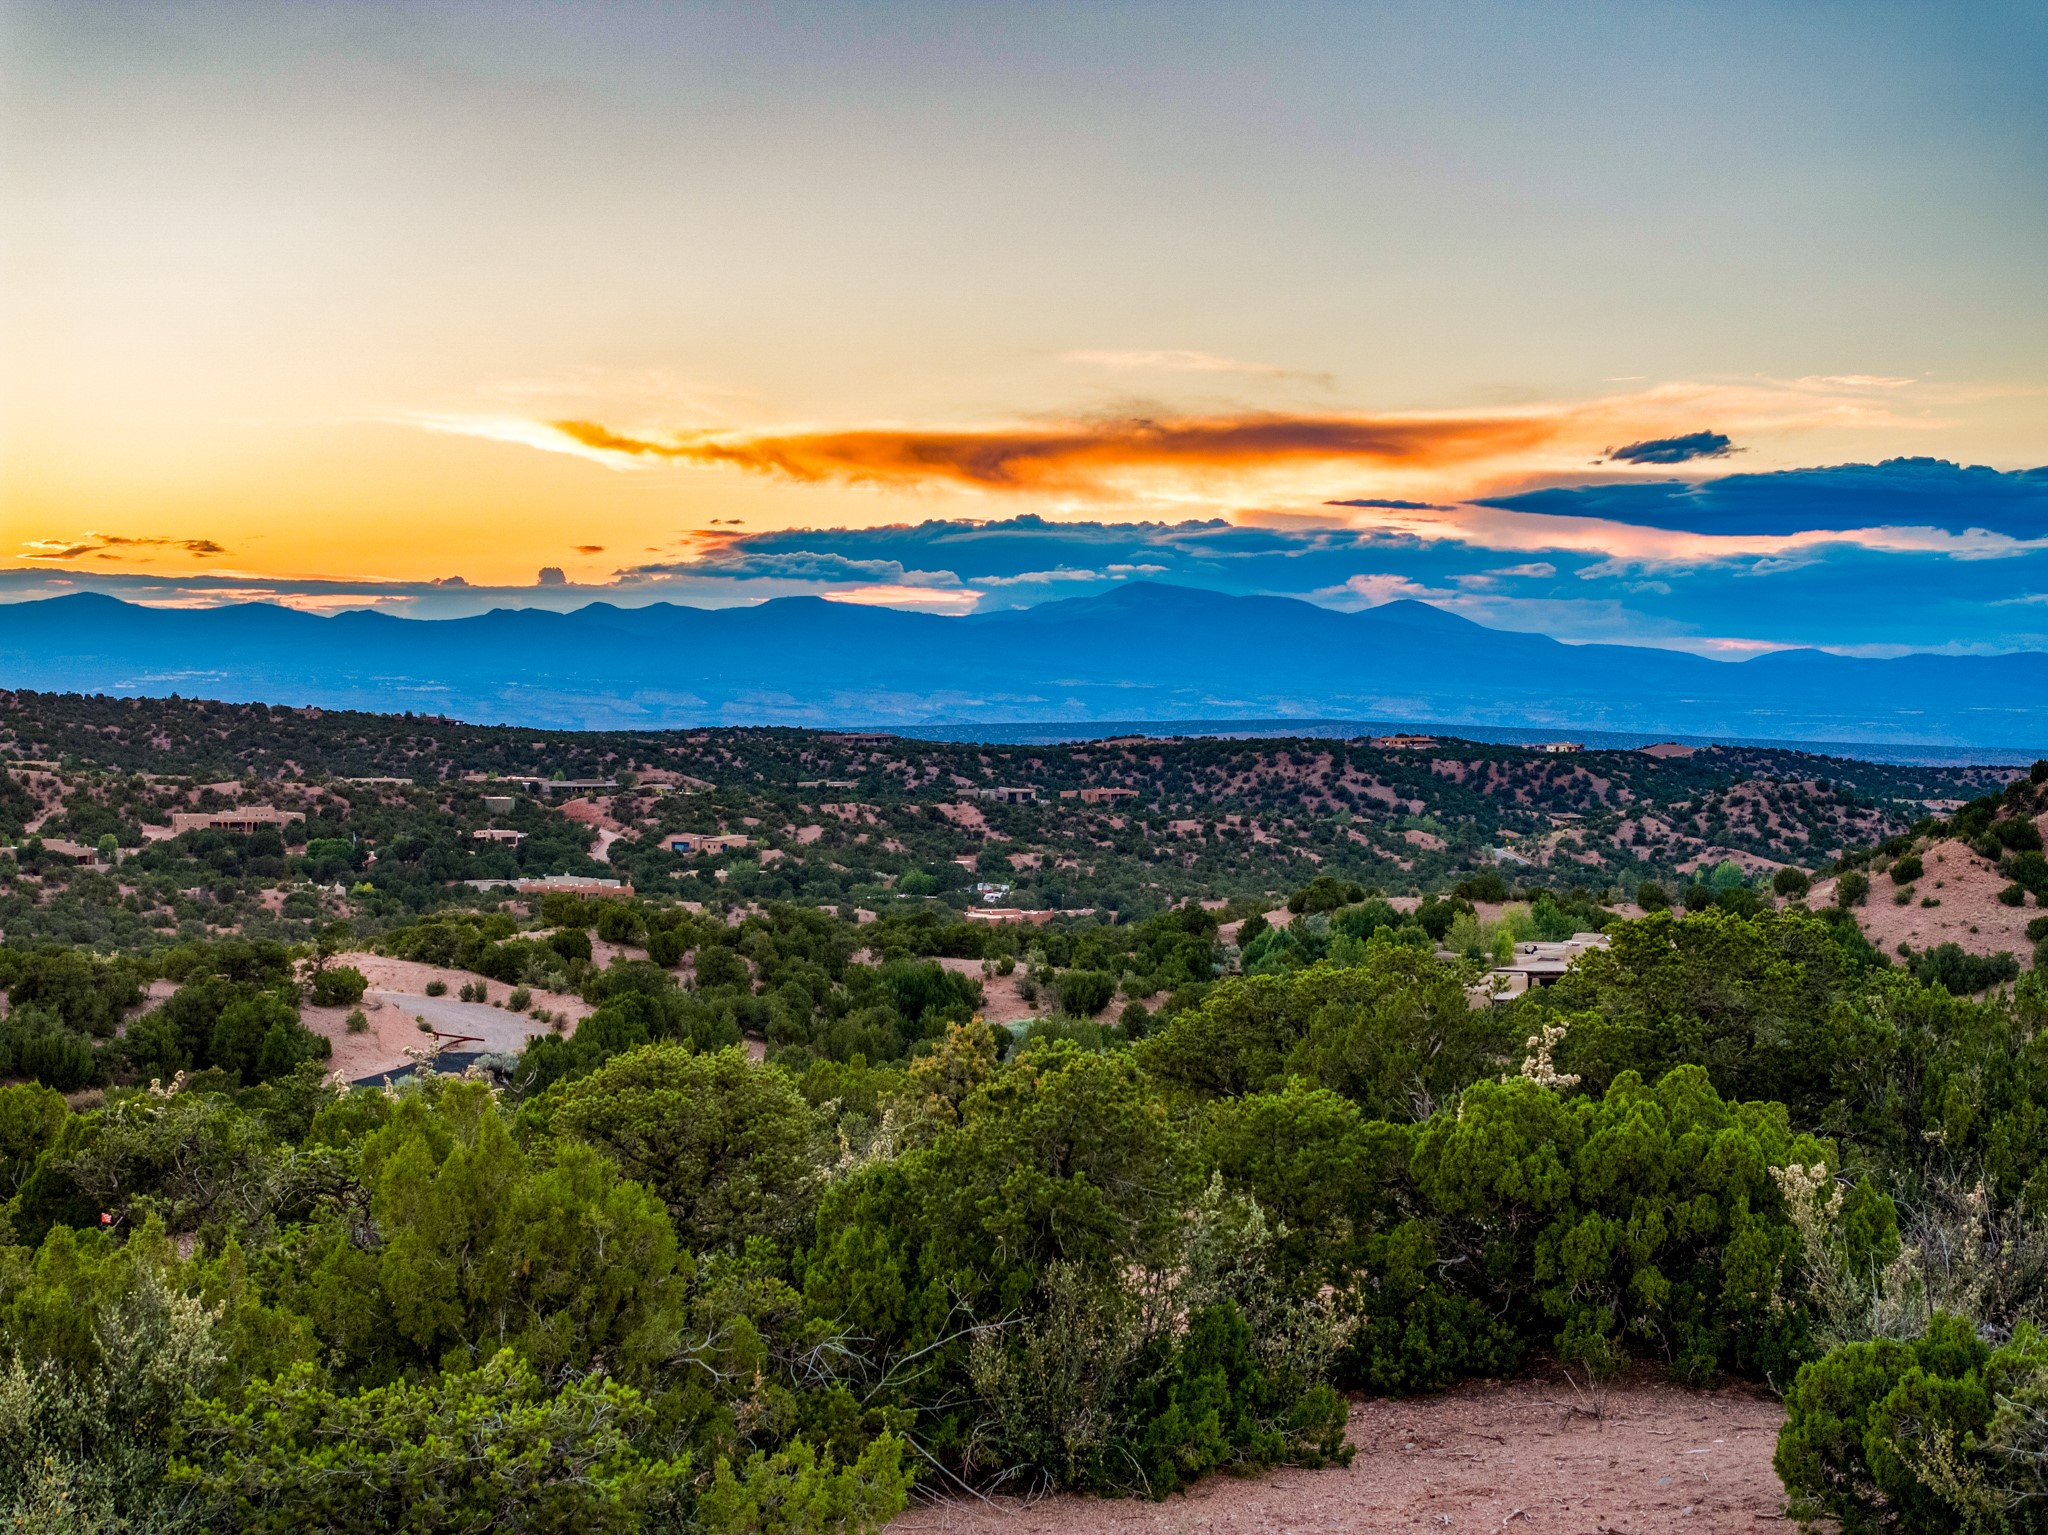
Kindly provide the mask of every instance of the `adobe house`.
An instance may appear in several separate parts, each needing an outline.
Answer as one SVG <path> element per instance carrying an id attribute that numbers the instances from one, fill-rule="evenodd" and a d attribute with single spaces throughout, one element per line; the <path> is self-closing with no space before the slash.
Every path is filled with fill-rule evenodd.
<path id="1" fill-rule="evenodd" d="M 41 840 L 44 856 L 49 859 L 86 867 L 99 867 L 99 856 L 97 847 L 55 838 L 46 838 Z"/>
<path id="2" fill-rule="evenodd" d="M 664 845 L 670 852 L 687 855 L 733 850 L 749 846 L 752 839 L 742 834 L 676 833 L 664 838 Z"/>
<path id="3" fill-rule="evenodd" d="M 174 811 L 169 818 L 173 837 L 188 831 L 211 829 L 246 835 L 264 827 L 282 828 L 292 821 L 304 821 L 303 812 L 282 810 L 266 805 L 255 805 L 215 813 Z"/>
<path id="4" fill-rule="evenodd" d="M 1031 786 L 1000 786 L 992 788 L 968 788 L 961 791 L 963 797 L 1014 804 L 1036 803 L 1038 799 L 1038 790 Z"/>
<path id="5" fill-rule="evenodd" d="M 1524 941 L 1515 944 L 1513 954 L 1507 962 L 1494 968 L 1490 973 L 1520 979 L 1520 991 L 1554 984 L 1581 955 L 1590 951 L 1611 948 L 1611 938 L 1605 933 L 1580 932 L 1561 942 Z"/>

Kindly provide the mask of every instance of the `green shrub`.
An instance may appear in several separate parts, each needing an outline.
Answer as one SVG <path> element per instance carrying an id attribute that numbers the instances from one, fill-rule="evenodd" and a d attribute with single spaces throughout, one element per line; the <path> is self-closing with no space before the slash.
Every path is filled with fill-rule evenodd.
<path id="1" fill-rule="evenodd" d="M 0 988 L 7 991 L 12 1007 L 36 1007 L 73 1031 L 104 1038 L 114 1034 L 124 1014 L 144 999 L 136 968 L 131 961 L 99 959 L 86 949 L 50 945 L 33 951 L 0 950 Z"/>
<path id="2" fill-rule="evenodd" d="M 1116 982 L 1114 975 L 1099 970 L 1071 969 L 1059 974 L 1055 982 L 1055 991 L 1062 1010 L 1077 1017 L 1094 1017 L 1106 1007 L 1115 994 Z"/>
<path id="3" fill-rule="evenodd" d="M 312 979 L 310 999 L 315 1006 L 327 1007 L 352 1006 L 361 1001 L 367 989 L 367 979 L 359 969 L 347 966 L 328 966 L 316 972 Z"/>
<path id="4" fill-rule="evenodd" d="M 2000 903 L 2009 907 L 2020 907 L 2024 905 L 2027 888 L 2021 884 L 2013 883 L 2000 890 L 1997 897 Z"/>
<path id="5" fill-rule="evenodd" d="M 2010 880 L 2036 895 L 2038 900 L 2048 896 L 2048 859 L 2041 851 L 2029 850 L 2010 855 L 2004 862 L 2004 868 Z"/>
<path id="6" fill-rule="evenodd" d="M 1454 897 L 1443 899 L 1426 895 L 1413 913 L 1413 920 L 1426 931 L 1433 942 L 1441 943 L 1459 914 L 1472 914 L 1471 903 Z"/>
<path id="7" fill-rule="evenodd" d="M 551 933 L 545 941 L 547 946 L 563 959 L 589 962 L 592 957 L 592 947 L 589 933 L 580 926 L 568 926 Z"/>
<path id="8" fill-rule="evenodd" d="M 1184 1009 L 1135 1048 L 1147 1069 L 1171 1089 L 1205 1097 L 1277 1090 L 1290 1075 L 1333 1089 L 1363 1106 L 1371 1117 L 1409 1120 L 1450 1101 L 1476 1077 L 1497 1067 L 1517 1035 L 1504 1011 L 1472 1007 L 1457 972 L 1383 931 L 1367 942 L 1361 962 L 1346 966 L 1325 962 L 1288 974 L 1225 979 L 1195 1007 Z"/>
<path id="9" fill-rule="evenodd" d="M 725 986 L 746 987 L 751 983 L 751 973 L 746 962 L 731 948 L 721 944 L 709 944 L 698 948 L 695 967 L 696 983 L 700 989 Z"/>
<path id="10" fill-rule="evenodd" d="M 1512 895 L 1505 880 L 1497 870 L 1489 870 L 1476 876 L 1460 882 L 1454 887 L 1453 894 L 1468 901 L 1498 904 L 1507 902 Z"/>
<path id="11" fill-rule="evenodd" d="M 42 1151 L 55 1141 L 70 1112 L 58 1089 L 33 1084 L 0 1087 L 0 1199 L 10 1198 L 28 1177 Z"/>
<path id="12" fill-rule="evenodd" d="M 1567 1099 L 1527 1078 L 1479 1082 L 1464 1094 L 1457 1116 L 1439 1115 L 1418 1130 L 1412 1169 L 1417 1190 L 1433 1217 L 1440 1251 L 1460 1287 L 1523 1335 L 1548 1341 L 1567 1361 L 1599 1371 L 1613 1366 L 1630 1343 L 1655 1345 L 1679 1376 L 1703 1382 L 1725 1368 L 1756 1378 L 1786 1375 L 1808 1352 L 1808 1317 L 1788 1296 L 1798 1270 L 1801 1242 L 1770 1169 L 1833 1161 L 1828 1147 L 1792 1132 L 1782 1104 L 1723 1102 L 1699 1066 L 1681 1066 L 1650 1087 L 1629 1072 L 1616 1079 L 1601 1099 Z"/>
<path id="13" fill-rule="evenodd" d="M 1846 1345 L 1801 1368 L 1786 1398 L 1787 1416 L 1773 1462 L 1790 1496 L 1789 1511 L 1803 1521 L 1833 1520 L 1843 1535 L 1952 1535 L 1996 1535 L 2040 1529 L 2038 1510 L 2048 1486 L 2042 1470 L 2048 1417 L 2048 1343 L 2027 1323 L 1995 1352 L 1979 1340 L 1967 1320 L 1936 1314 L 1924 1336 L 1908 1344 L 1887 1339 Z"/>
<path id="14" fill-rule="evenodd" d="M 369 1022 L 365 1011 L 359 1007 L 351 1010 L 346 1019 L 346 1031 L 351 1034 L 359 1034 L 367 1032 L 369 1028 Z"/>
<path id="15" fill-rule="evenodd" d="M 2038 828 L 2030 818 L 2023 816 L 2014 816 L 1995 822 L 1991 829 L 1991 835 L 1998 845 L 2015 853 L 2038 852 L 2043 851 L 2043 838 Z"/>
<path id="16" fill-rule="evenodd" d="M 790 1238 L 806 1225 L 823 1181 L 822 1125 L 786 1072 L 750 1061 L 737 1046 L 700 1055 L 679 1044 L 661 1043 L 619 1054 L 588 1075 L 559 1089 L 552 1098 L 551 1129 L 565 1141 L 590 1145 L 664 1201 L 676 1229 L 692 1252 L 743 1248 L 751 1236 Z"/>
<path id="17" fill-rule="evenodd" d="M 645 935 L 645 925 L 640 915 L 633 907 L 607 901 L 598 908 L 595 925 L 598 938 L 612 944 L 639 944 Z"/>
<path id="18" fill-rule="evenodd" d="M 905 1465 L 904 1441 L 886 1431 L 867 1445 L 851 1463 L 838 1467 L 830 1455 L 821 1456 L 800 1438 L 774 1454 L 756 1450 L 736 1472 L 726 1458 L 717 1460 L 712 1483 L 700 1498 L 692 1527 L 711 1535 L 861 1535 L 881 1529 L 906 1506 L 914 1472 Z"/>
<path id="19" fill-rule="evenodd" d="M 426 982 L 424 986 L 424 994 L 429 997 L 440 997 L 446 995 L 448 987 L 445 981 L 437 978 Z"/>
<path id="20" fill-rule="evenodd" d="M 1642 881 L 1636 887 L 1635 902 L 1643 911 L 1648 912 L 1668 909 L 1672 904 L 1670 895 L 1663 885 L 1655 881 Z"/>
<path id="21" fill-rule="evenodd" d="M 1836 892 L 1836 905 L 1845 910 L 1863 903 L 1868 898 L 1870 883 L 1868 876 L 1861 871 L 1852 869 L 1843 872 L 1838 878 Z"/>
<path id="22" fill-rule="evenodd" d="M 61 1092 L 77 1091 L 100 1079 L 92 1039 L 67 1027 L 44 1009 L 32 1006 L 17 1006 L 0 1024 L 0 1075 L 18 1076 Z"/>
<path id="23" fill-rule="evenodd" d="M 311 1530 L 512 1528 L 630 1535 L 677 1501 L 689 1463 L 648 1458 L 635 1448 L 653 1414 L 636 1392 L 602 1377 L 571 1381 L 553 1392 L 508 1348 L 475 1369 L 351 1394 L 339 1393 L 309 1365 L 255 1390 L 245 1408 L 217 1400 L 199 1405 L 169 1479 L 233 1527 L 257 1535 L 296 1535 Z"/>
<path id="24" fill-rule="evenodd" d="M 1329 875 L 1317 875 L 1307 886 L 1293 893 L 1287 903 L 1287 909 L 1297 915 L 1329 912 L 1366 899 L 1363 887 L 1354 882 L 1341 880 Z"/>
<path id="25" fill-rule="evenodd" d="M 1924 864 L 1919 854 L 1909 854 L 1898 859 L 1890 868 L 1890 878 L 1895 885 L 1906 885 L 1918 880 L 1924 876 Z"/>
<path id="26" fill-rule="evenodd" d="M 1986 957 L 1969 953 L 1953 942 L 1947 942 L 1914 955 L 1909 963 L 1913 975 L 1925 985 L 1941 987 L 1954 996 L 1967 996 L 2016 980 L 2020 972 L 2017 960 L 2009 951 Z"/>
<path id="27" fill-rule="evenodd" d="M 1811 877 L 1803 870 L 1789 865 L 1775 871 L 1772 880 L 1772 888 L 1777 895 L 1790 899 L 1803 898 L 1811 888 Z"/>
<path id="28" fill-rule="evenodd" d="M 1173 1341 L 1171 1362 L 1140 1391 L 1132 1408 L 1137 1430 L 1128 1452 L 1133 1478 L 1156 1498 L 1181 1490 L 1205 1474 L 1226 1467 L 1249 1470 L 1283 1463 L 1318 1467 L 1351 1459 L 1343 1439 L 1348 1407 L 1327 1382 L 1310 1385 L 1271 1376 L 1255 1356 L 1252 1330 L 1233 1303 L 1226 1301 L 1190 1314 L 1184 1333 Z"/>
<path id="29" fill-rule="evenodd" d="M 1018 1326 L 987 1331 L 970 1349 L 969 1376 L 984 1410 L 975 1430 L 969 1470 L 1038 1473 L 1058 1486 L 1163 1497 L 1215 1469 L 1348 1463 L 1345 1402 L 1322 1377 L 1337 1336 L 1328 1306 L 1291 1297 L 1275 1284 L 1267 1260 L 1275 1231 L 1257 1205 L 1212 1184 L 1189 1214 L 1173 1303 L 1063 1261 L 1051 1265 Z"/>
<path id="30" fill-rule="evenodd" d="M 1087 1018 L 1077 1018 L 1059 1014 L 1030 1020 L 1016 1049 L 1018 1054 L 1054 1041 L 1070 1041 L 1083 1050 L 1097 1052 L 1122 1048 L 1128 1040 L 1116 1025 Z"/>

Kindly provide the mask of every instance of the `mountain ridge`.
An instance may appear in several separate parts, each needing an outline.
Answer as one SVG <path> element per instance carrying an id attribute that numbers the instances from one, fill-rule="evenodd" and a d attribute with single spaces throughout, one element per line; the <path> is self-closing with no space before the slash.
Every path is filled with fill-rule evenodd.
<path id="1" fill-rule="evenodd" d="M 0 686 L 380 709 L 422 707 L 470 720 L 574 728 L 743 724 L 857 725 L 1312 716 L 1538 728 L 1661 731 L 1698 736 L 2028 747 L 2048 743 L 2048 653 L 1862 659 L 1809 650 L 1726 661 L 1648 647 L 1567 644 L 1545 635 L 1495 629 L 1413 599 L 1347 613 L 1288 597 L 1235 596 L 1164 583 L 1134 582 L 1111 591 L 984 615 L 944 616 L 798 596 L 735 609 L 597 602 L 569 612 L 508 607 L 465 618 L 429 620 L 358 610 L 323 616 L 263 602 L 194 609 L 145 607 L 90 592 L 0 607 Z"/>

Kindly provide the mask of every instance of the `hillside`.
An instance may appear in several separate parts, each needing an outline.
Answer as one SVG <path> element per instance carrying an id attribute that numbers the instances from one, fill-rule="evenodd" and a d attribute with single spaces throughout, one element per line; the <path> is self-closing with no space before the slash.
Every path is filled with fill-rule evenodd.
<path id="1" fill-rule="evenodd" d="M 2012 769 L 1898 766 L 1748 747 L 1553 753 L 1444 738 L 1421 750 L 1374 746 L 1370 741 L 1149 738 L 1043 746 L 990 746 L 786 729 L 570 733 L 478 726 L 433 718 L 20 692 L 0 697 L 0 832 L 115 847 L 163 866 L 141 896 L 88 900 L 96 875 L 71 878 L 69 896 L 0 900 L 0 925 L 11 935 L 45 932 L 92 941 L 169 926 L 304 934 L 313 915 L 262 893 L 306 874 L 303 862 L 250 860 L 216 835 L 170 839 L 171 813 L 261 803 L 303 816 L 292 838 L 345 840 L 350 856 L 310 872 L 366 886 L 349 903 L 358 917 L 477 897 L 461 880 L 576 873 L 697 900 L 781 900 L 878 910 L 906 900 L 1145 915 L 1185 898 L 1269 900 L 1323 873 L 1395 894 L 1421 894 L 1492 874 L 1512 886 L 1584 890 L 1624 901 L 1647 879 L 1674 894 L 1725 865 L 1762 882 L 1784 865 L 1819 873 L 2013 779 Z M 670 851 L 667 840 L 682 832 L 746 836 L 746 849 L 711 853 Z M 555 778 L 593 785 L 571 793 L 535 792 Z M 492 811 L 484 796 L 509 793 L 510 810 Z"/>

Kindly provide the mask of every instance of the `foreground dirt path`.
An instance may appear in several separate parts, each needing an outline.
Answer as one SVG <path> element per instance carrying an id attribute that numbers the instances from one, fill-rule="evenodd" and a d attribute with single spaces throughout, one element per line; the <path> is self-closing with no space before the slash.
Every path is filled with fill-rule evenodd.
<path id="1" fill-rule="evenodd" d="M 1789 1531 L 1780 1518 L 1784 1494 L 1769 1464 L 1784 1411 L 1776 1398 L 1746 1388 L 1692 1393 L 1652 1379 L 1612 1387 L 1600 1421 L 1568 1413 L 1565 1404 L 1585 1401 L 1561 1383 L 1472 1383 L 1434 1398 L 1354 1402 L 1348 1436 L 1359 1449 L 1350 1469 L 1286 1470 L 1255 1479 L 1211 1478 L 1188 1495 L 1160 1502 L 1054 1497 L 1028 1504 L 1010 1500 L 918 1505 L 889 1526 L 894 1535 L 1103 1535 L 1107 1532 L 1508 1530 L 1576 1535 L 1649 1535 L 1649 1531 Z"/>

